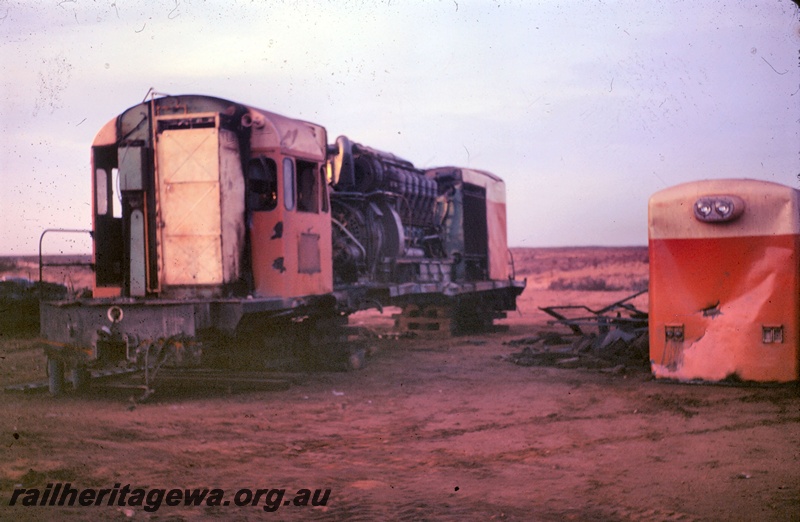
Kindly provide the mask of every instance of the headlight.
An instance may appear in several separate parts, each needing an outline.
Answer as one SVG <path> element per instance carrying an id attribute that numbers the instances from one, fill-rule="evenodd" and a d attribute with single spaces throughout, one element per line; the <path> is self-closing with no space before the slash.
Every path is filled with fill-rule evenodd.
<path id="1" fill-rule="evenodd" d="M 697 219 L 704 222 L 726 222 L 735 220 L 744 212 L 745 206 L 744 202 L 739 196 L 726 195 L 702 197 L 696 201 L 694 207 L 694 214 Z"/>
<path id="2" fill-rule="evenodd" d="M 699 200 L 695 205 L 695 212 L 698 217 L 702 219 L 710 215 L 713 209 L 711 205 L 707 200 Z"/>

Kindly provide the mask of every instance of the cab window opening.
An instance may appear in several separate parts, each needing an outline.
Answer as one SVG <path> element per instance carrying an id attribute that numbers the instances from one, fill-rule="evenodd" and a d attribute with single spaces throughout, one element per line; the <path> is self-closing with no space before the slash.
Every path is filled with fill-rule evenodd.
<path id="1" fill-rule="evenodd" d="M 96 197 L 96 214 L 102 216 L 108 214 L 108 174 L 104 168 L 96 168 L 96 175 L 95 189 Z"/>
<path id="2" fill-rule="evenodd" d="M 122 197 L 120 184 L 121 182 L 118 167 L 113 167 L 111 173 L 112 182 L 111 184 L 113 192 L 112 195 L 112 214 L 114 218 L 122 218 Z"/>
<path id="3" fill-rule="evenodd" d="M 277 206 L 278 195 L 277 166 L 273 160 L 264 156 L 252 159 L 249 163 L 247 173 L 247 208 L 253 211 L 269 211 L 274 210 Z"/>
<path id="4" fill-rule="evenodd" d="M 329 212 L 329 198 L 327 181 L 326 170 L 325 166 L 320 167 L 320 183 L 322 199 L 322 210 L 325 214 Z"/>
<path id="5" fill-rule="evenodd" d="M 316 173 L 317 171 L 317 164 L 297 159 L 296 164 L 297 171 L 296 175 L 297 179 L 297 211 L 319 213 L 319 178 Z"/>

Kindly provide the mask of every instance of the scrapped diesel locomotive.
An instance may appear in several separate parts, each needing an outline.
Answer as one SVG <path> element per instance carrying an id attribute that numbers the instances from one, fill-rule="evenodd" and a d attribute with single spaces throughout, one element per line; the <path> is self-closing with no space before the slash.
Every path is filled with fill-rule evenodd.
<path id="1" fill-rule="evenodd" d="M 651 365 L 655 377 L 683 381 L 725 381 L 790 382 L 800 379 L 800 207 L 800 191 L 784 185 L 752 179 L 723 179 L 691 182 L 662 190 L 652 196 L 649 205 L 649 251 L 650 259 L 649 332 Z"/>
<path id="2" fill-rule="evenodd" d="M 511 309 L 525 285 L 512 274 L 506 236 L 505 186 L 501 179 L 484 171 L 453 167 L 420 170 L 407 160 L 339 137 L 330 144 L 324 127 L 229 101 L 202 95 L 154 96 L 120 114 L 99 130 L 92 147 L 93 224 L 92 236 L 95 279 L 91 297 L 41 304 L 41 335 L 46 340 L 51 391 L 59 393 L 69 373 L 76 388 L 86 383 L 91 371 L 119 367 L 144 370 L 148 387 L 159 368 L 223 363 L 246 369 L 258 369 L 271 341 L 287 335 L 303 340 L 295 345 L 314 346 L 322 357 L 337 357 L 348 350 L 347 317 L 355 311 L 389 305 L 401 307 L 398 326 L 413 328 L 417 316 L 425 327 L 464 331 L 484 328 Z"/>

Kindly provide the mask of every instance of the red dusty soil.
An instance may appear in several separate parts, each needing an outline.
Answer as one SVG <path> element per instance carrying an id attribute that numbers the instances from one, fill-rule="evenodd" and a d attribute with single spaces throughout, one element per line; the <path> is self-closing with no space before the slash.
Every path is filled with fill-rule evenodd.
<path id="1" fill-rule="evenodd" d="M 800 397 L 796 386 L 748 387 L 672 384 L 653 380 L 647 372 L 614 373 L 592 370 L 513 366 L 505 357 L 519 349 L 502 343 L 550 329 L 535 308 L 544 304 L 567 304 L 543 283 L 520 300 L 521 312 L 510 315 L 508 332 L 440 340 L 399 339 L 377 343 L 379 349 L 362 371 L 295 374 L 288 390 L 231 391 L 217 388 L 160 391 L 147 403 L 137 404 L 121 391 L 53 399 L 45 394 L 4 393 L 0 405 L 0 520 L 214 520 L 582 520 L 635 521 L 694 520 L 800 520 Z M 229 506 L 162 506 L 152 513 L 139 506 L 40 507 L 8 504 L 15 488 L 41 488 L 60 481 L 81 489 L 130 485 L 134 488 L 222 488 Z M 325 506 L 280 505 L 275 512 L 265 512 L 263 499 L 257 506 L 235 507 L 234 496 L 240 488 L 286 488 L 285 501 L 302 488 L 332 490 Z M 9 364 L 28 364 L 21 354 L 26 343 L 1 340 L 2 385 L 15 380 Z M 600 304 L 629 291 L 560 293 L 561 297 Z M 355 318 L 380 330 L 392 321 L 374 314 Z"/>

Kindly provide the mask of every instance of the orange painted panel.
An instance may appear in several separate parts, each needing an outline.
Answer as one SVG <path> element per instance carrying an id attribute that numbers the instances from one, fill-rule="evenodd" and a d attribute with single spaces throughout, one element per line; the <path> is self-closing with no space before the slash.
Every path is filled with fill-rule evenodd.
<path id="1" fill-rule="evenodd" d="M 716 381 L 735 376 L 743 380 L 788 382 L 798 379 L 798 318 L 800 314 L 798 274 L 798 235 L 787 235 L 689 239 L 650 239 L 650 355 L 653 372 L 658 377 L 686 380 Z M 764 342 L 764 327 L 781 327 L 782 342 Z M 682 338 L 667 338 L 669 328 L 682 328 Z"/>
<path id="2" fill-rule="evenodd" d="M 489 278 L 493 280 L 503 280 L 507 279 L 509 274 L 508 263 L 507 231 L 506 214 L 506 202 L 501 202 L 487 201 L 487 223 L 489 267 Z"/>
<path id="3" fill-rule="evenodd" d="M 331 230 L 329 213 L 307 213 L 277 209 L 273 211 L 253 213 L 250 229 L 253 271 L 256 295 L 263 297 L 297 297 L 330 293 L 333 289 Z M 304 234 L 307 240 L 318 235 L 319 258 L 316 263 L 301 263 L 298 257 Z M 319 266 L 319 271 L 302 269 L 309 265 Z"/>
<path id="4" fill-rule="evenodd" d="M 119 297 L 121 294 L 121 287 L 103 287 L 93 286 L 92 297 L 97 299 L 100 298 L 108 298 Z"/>
<path id="5" fill-rule="evenodd" d="M 254 212 L 251 219 L 251 223 L 249 232 L 252 252 L 252 266 L 256 295 L 264 297 L 284 296 L 286 292 L 284 288 L 287 277 L 284 276 L 286 269 L 283 239 L 283 220 L 284 214 L 281 209 L 267 212 Z"/>

